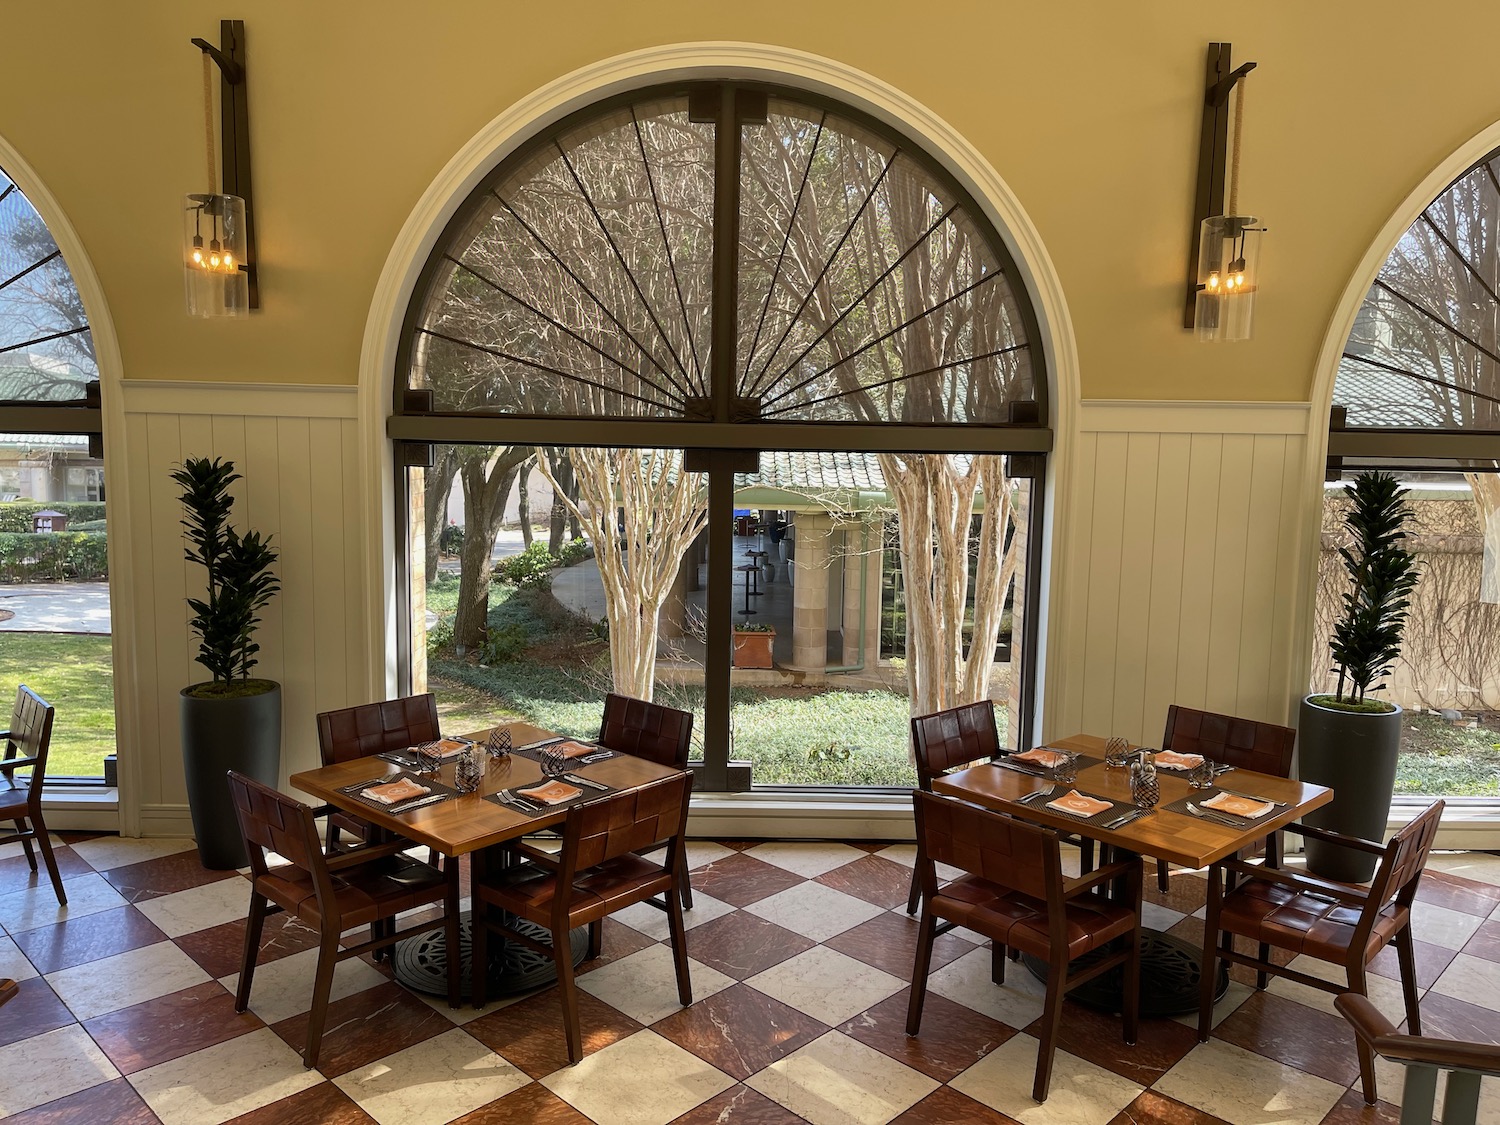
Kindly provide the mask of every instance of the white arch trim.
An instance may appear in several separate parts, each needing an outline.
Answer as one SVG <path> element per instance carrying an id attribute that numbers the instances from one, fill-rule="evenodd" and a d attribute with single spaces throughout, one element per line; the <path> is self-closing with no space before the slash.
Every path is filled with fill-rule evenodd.
<path id="1" fill-rule="evenodd" d="M 824 57 L 776 45 L 730 42 L 704 42 L 657 46 L 604 59 L 564 75 L 511 106 L 476 134 L 437 176 L 416 205 L 393 245 L 375 291 L 361 352 L 359 392 L 363 478 L 368 490 L 366 507 L 367 551 L 383 563 L 383 579 L 367 598 L 371 643 L 369 698 L 391 695 L 396 685 L 394 655 L 388 642 L 395 630 L 393 468 L 384 423 L 393 388 L 400 327 L 420 271 L 447 222 L 485 175 L 524 141 L 574 111 L 616 93 L 658 82 L 713 78 L 777 81 L 845 102 L 918 138 L 964 186 L 1000 232 L 1034 301 L 1050 380 L 1050 402 L 1056 445 L 1049 491 L 1064 496 L 1079 394 L 1076 344 L 1059 277 L 1036 229 L 1018 198 L 984 156 L 944 119 L 908 95 L 864 71 Z M 1051 573 L 1037 585 L 1038 608 L 1053 631 L 1053 616 L 1045 612 Z M 1039 670 L 1045 673 L 1048 644 L 1044 634 Z M 1043 534 L 1051 539 L 1051 518 Z"/>
<path id="2" fill-rule="evenodd" d="M 1500 147 L 1500 121 L 1496 121 L 1463 144 L 1419 182 L 1389 218 L 1353 272 L 1336 305 L 1316 361 L 1309 416 L 1308 457 L 1304 478 L 1308 483 L 1308 509 L 1312 532 L 1305 537 L 1306 549 L 1303 565 L 1304 612 L 1298 615 L 1298 650 L 1312 658 L 1313 627 L 1311 606 L 1318 575 L 1319 536 L 1315 532 L 1322 513 L 1322 488 L 1328 448 L 1328 421 L 1339 363 L 1360 307 L 1381 268 L 1400 239 L 1421 214 L 1455 179 L 1483 158 Z"/>
<path id="3" fill-rule="evenodd" d="M 0 135 L 0 166 L 18 187 L 41 218 L 56 243 L 78 289 L 89 324 L 101 386 L 106 481 L 125 482 L 128 474 L 122 394 L 123 363 L 104 291 L 84 244 L 62 207 L 21 153 Z M 111 488 L 109 500 L 112 531 L 107 543 L 113 644 L 113 667 L 119 776 L 120 831 L 122 835 L 139 835 L 139 813 L 134 797 L 140 766 L 135 721 L 137 689 L 134 673 L 135 661 L 129 658 L 134 638 L 134 601 L 130 572 L 129 530 L 131 526 L 128 488 Z"/>

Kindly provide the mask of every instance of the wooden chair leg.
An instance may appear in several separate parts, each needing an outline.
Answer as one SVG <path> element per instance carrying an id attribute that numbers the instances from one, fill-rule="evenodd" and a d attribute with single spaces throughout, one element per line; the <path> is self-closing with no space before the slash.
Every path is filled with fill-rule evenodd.
<path id="1" fill-rule="evenodd" d="M 577 1063 L 582 1057 L 580 1021 L 568 930 L 564 929 L 560 932 L 554 930 L 552 935 L 553 955 L 557 973 L 557 981 L 562 1005 L 565 1035 L 570 1066 Z"/>
<path id="2" fill-rule="evenodd" d="M 684 910 L 693 910 L 693 898 L 688 867 L 686 863 L 686 851 L 685 846 L 679 852 L 679 869 L 678 873 L 681 905 Z"/>
<path id="3" fill-rule="evenodd" d="M 1373 1052 L 1365 1041 L 1356 1037 L 1356 1042 L 1361 1078 L 1361 1088 L 1366 1104 L 1375 1105 L 1377 1098 L 1375 1069 Z M 1348 982 L 1350 991 L 1367 997 L 1367 984 L 1363 967 L 1350 966 L 1348 970 Z"/>
<path id="4" fill-rule="evenodd" d="M 1127 934 L 1124 940 L 1130 943 L 1127 960 L 1124 965 L 1124 992 L 1122 1000 L 1122 1015 L 1124 1043 L 1134 1045 L 1138 1038 L 1139 1004 L 1141 980 L 1141 943 L 1139 930 Z"/>
<path id="5" fill-rule="evenodd" d="M 1039 1103 L 1047 1101 L 1051 1072 L 1065 995 L 1068 963 L 1065 957 L 1058 957 L 1049 967 L 1049 971 L 1033 1090 L 1033 1099 Z"/>
<path id="6" fill-rule="evenodd" d="M 1209 886 L 1202 958 L 1200 966 L 1200 1004 L 1198 1030 L 1198 1042 L 1207 1042 L 1210 1036 L 1218 967 L 1218 927 L 1222 896 L 1221 872 L 1216 867 L 1209 870 Z M 1232 942 L 1232 935 L 1224 934 L 1225 938 Z"/>
<path id="7" fill-rule="evenodd" d="M 235 1011 L 242 1014 L 247 1007 L 263 929 L 263 924 L 267 913 L 268 901 L 264 896 L 252 893 L 246 925 L 244 951 L 241 970 L 236 992 Z"/>
<path id="8" fill-rule="evenodd" d="M 918 873 L 915 867 L 913 869 L 906 913 L 913 916 L 916 914 L 920 898 L 920 883 Z"/>
<path id="9" fill-rule="evenodd" d="M 461 973 L 461 961 L 459 860 L 455 857 L 450 860 L 447 875 L 447 886 L 445 898 L 445 939 L 447 954 L 448 1000 L 450 1009 L 458 1009 L 461 1005 L 462 980 Z"/>
<path id="10" fill-rule="evenodd" d="M 332 980 L 336 966 L 339 946 L 339 932 L 335 930 L 323 937 L 320 943 L 318 960 L 312 992 L 312 1003 L 309 1013 L 306 1045 L 304 1051 L 304 1067 L 310 1069 L 317 1065 L 323 1031 L 326 1023 Z M 335 925 L 325 918 L 324 926 Z"/>
<path id="11" fill-rule="evenodd" d="M 1268 987 L 1270 973 L 1266 970 L 1258 970 L 1256 978 L 1256 989 L 1263 991 Z M 1264 963 L 1270 963 L 1272 954 L 1270 943 L 1262 942 L 1258 948 L 1258 957 Z"/>
<path id="12" fill-rule="evenodd" d="M 685 1007 L 692 1005 L 692 990 L 686 946 L 685 928 L 679 894 L 669 892 L 667 896 L 669 933 L 670 943 L 672 947 L 677 980 L 680 1003 Z"/>
<path id="13" fill-rule="evenodd" d="M 998 941 L 992 941 L 992 982 L 998 985 L 1003 985 L 1005 980 L 1005 966 L 1009 951 L 1005 943 Z"/>
<path id="14" fill-rule="evenodd" d="M 932 913 L 924 910 L 920 920 L 917 947 L 910 994 L 906 1034 L 914 1036 L 919 1032 L 937 920 Z"/>
<path id="15" fill-rule="evenodd" d="M 1095 866 L 1095 844 L 1093 840 L 1085 837 L 1080 840 L 1080 874 L 1087 874 L 1093 871 Z"/>
<path id="16" fill-rule="evenodd" d="M 67 905 L 67 899 L 46 828 L 40 816 L 34 815 L 30 818 L 36 833 L 36 840 L 60 906 Z M 35 870 L 34 863 L 31 870 Z"/>
<path id="17" fill-rule="evenodd" d="M 37 863 L 30 834 L 32 830 L 28 825 L 26 819 L 22 817 L 13 821 L 23 847 L 24 853 L 28 861 L 29 869 L 33 872 L 37 872 Z"/>
<path id="18" fill-rule="evenodd" d="M 487 1004 L 488 984 L 488 944 L 487 907 L 476 894 L 472 899 L 471 916 L 471 962 L 470 985 L 472 1006 L 476 1009 L 481 1009 Z"/>
<path id="19" fill-rule="evenodd" d="M 602 918 L 589 924 L 588 943 L 586 959 L 591 960 L 598 958 L 602 953 Z"/>
<path id="20" fill-rule="evenodd" d="M 1421 1024 L 1418 997 L 1418 988 L 1412 935 L 1409 925 L 1397 935 L 1395 941 L 1397 949 L 1408 1026 L 1407 1033 L 1415 1036 L 1421 1034 Z"/>
<path id="21" fill-rule="evenodd" d="M 1157 883 L 1159 891 L 1166 893 L 1169 889 L 1169 865 L 1167 861 L 1159 859 L 1157 865 Z"/>

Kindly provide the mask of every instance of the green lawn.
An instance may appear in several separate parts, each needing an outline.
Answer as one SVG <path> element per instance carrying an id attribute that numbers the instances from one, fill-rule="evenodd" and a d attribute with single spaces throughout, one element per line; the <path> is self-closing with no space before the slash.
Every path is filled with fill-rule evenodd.
<path id="1" fill-rule="evenodd" d="M 0 688 L 8 708 L 16 683 L 25 683 L 57 708 L 48 764 L 48 776 L 102 776 L 104 755 L 115 751 L 114 707 L 110 636 L 0 632 Z"/>
<path id="2" fill-rule="evenodd" d="M 1395 791 L 1399 794 L 1458 796 L 1500 796 L 1500 731 L 1483 725 L 1471 727 L 1450 722 L 1437 715 L 1409 713 L 1403 717 L 1404 724 Z"/>

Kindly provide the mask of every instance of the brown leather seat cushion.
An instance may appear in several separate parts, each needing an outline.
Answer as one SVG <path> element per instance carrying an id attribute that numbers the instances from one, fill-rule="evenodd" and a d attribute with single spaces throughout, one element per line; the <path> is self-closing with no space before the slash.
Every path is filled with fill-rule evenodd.
<path id="1" fill-rule="evenodd" d="M 437 869 L 404 856 L 394 855 L 332 875 L 341 928 L 350 929 L 393 914 L 443 899 L 446 887 L 444 874 Z M 311 925 L 317 926 L 321 917 L 311 874 L 300 868 L 288 866 L 273 869 L 255 881 L 255 890 Z"/>
<path id="2" fill-rule="evenodd" d="M 1330 897 L 1261 880 L 1251 880 L 1225 897 L 1220 918 L 1220 929 L 1258 941 L 1267 941 L 1278 947 L 1330 961 L 1344 962 L 1362 911 L 1356 906 L 1340 903 Z M 1407 923 L 1409 911 L 1392 902 L 1376 917 L 1367 949 L 1362 954 L 1366 962 Z"/>
<path id="3" fill-rule="evenodd" d="M 933 916 L 958 923 L 1012 947 L 1047 959 L 1052 950 L 1046 902 L 967 874 L 942 888 L 929 905 Z M 1135 926 L 1135 910 L 1089 896 L 1065 903 L 1064 929 L 1068 959 L 1073 959 L 1127 932 Z"/>
<path id="4" fill-rule="evenodd" d="M 621 908 L 619 900 L 626 899 L 628 904 L 646 896 L 664 891 L 671 886 L 671 876 L 663 867 L 633 854 L 625 854 L 580 873 L 572 885 L 568 911 L 572 926 L 586 924 Z M 535 864 L 519 864 L 508 869 L 476 891 L 484 900 L 529 920 L 544 925 L 550 924 L 553 899 L 557 892 L 557 878 L 553 872 Z"/>

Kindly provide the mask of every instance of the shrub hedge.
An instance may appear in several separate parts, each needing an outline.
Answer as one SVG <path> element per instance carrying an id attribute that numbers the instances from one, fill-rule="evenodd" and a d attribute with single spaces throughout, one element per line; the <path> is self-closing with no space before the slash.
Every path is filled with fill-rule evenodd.
<path id="1" fill-rule="evenodd" d="M 31 500 L 20 500 L 0 503 L 0 533 L 31 533 L 33 529 L 33 517 L 37 512 L 48 509 L 60 512 L 68 517 L 70 528 L 77 523 L 105 519 L 105 502 L 46 502 Z"/>
<path id="2" fill-rule="evenodd" d="M 103 532 L 69 532 L 58 533 L 18 533 L 0 532 L 0 580 L 16 582 L 74 579 L 102 580 L 108 577 L 107 550 L 107 535 Z"/>

